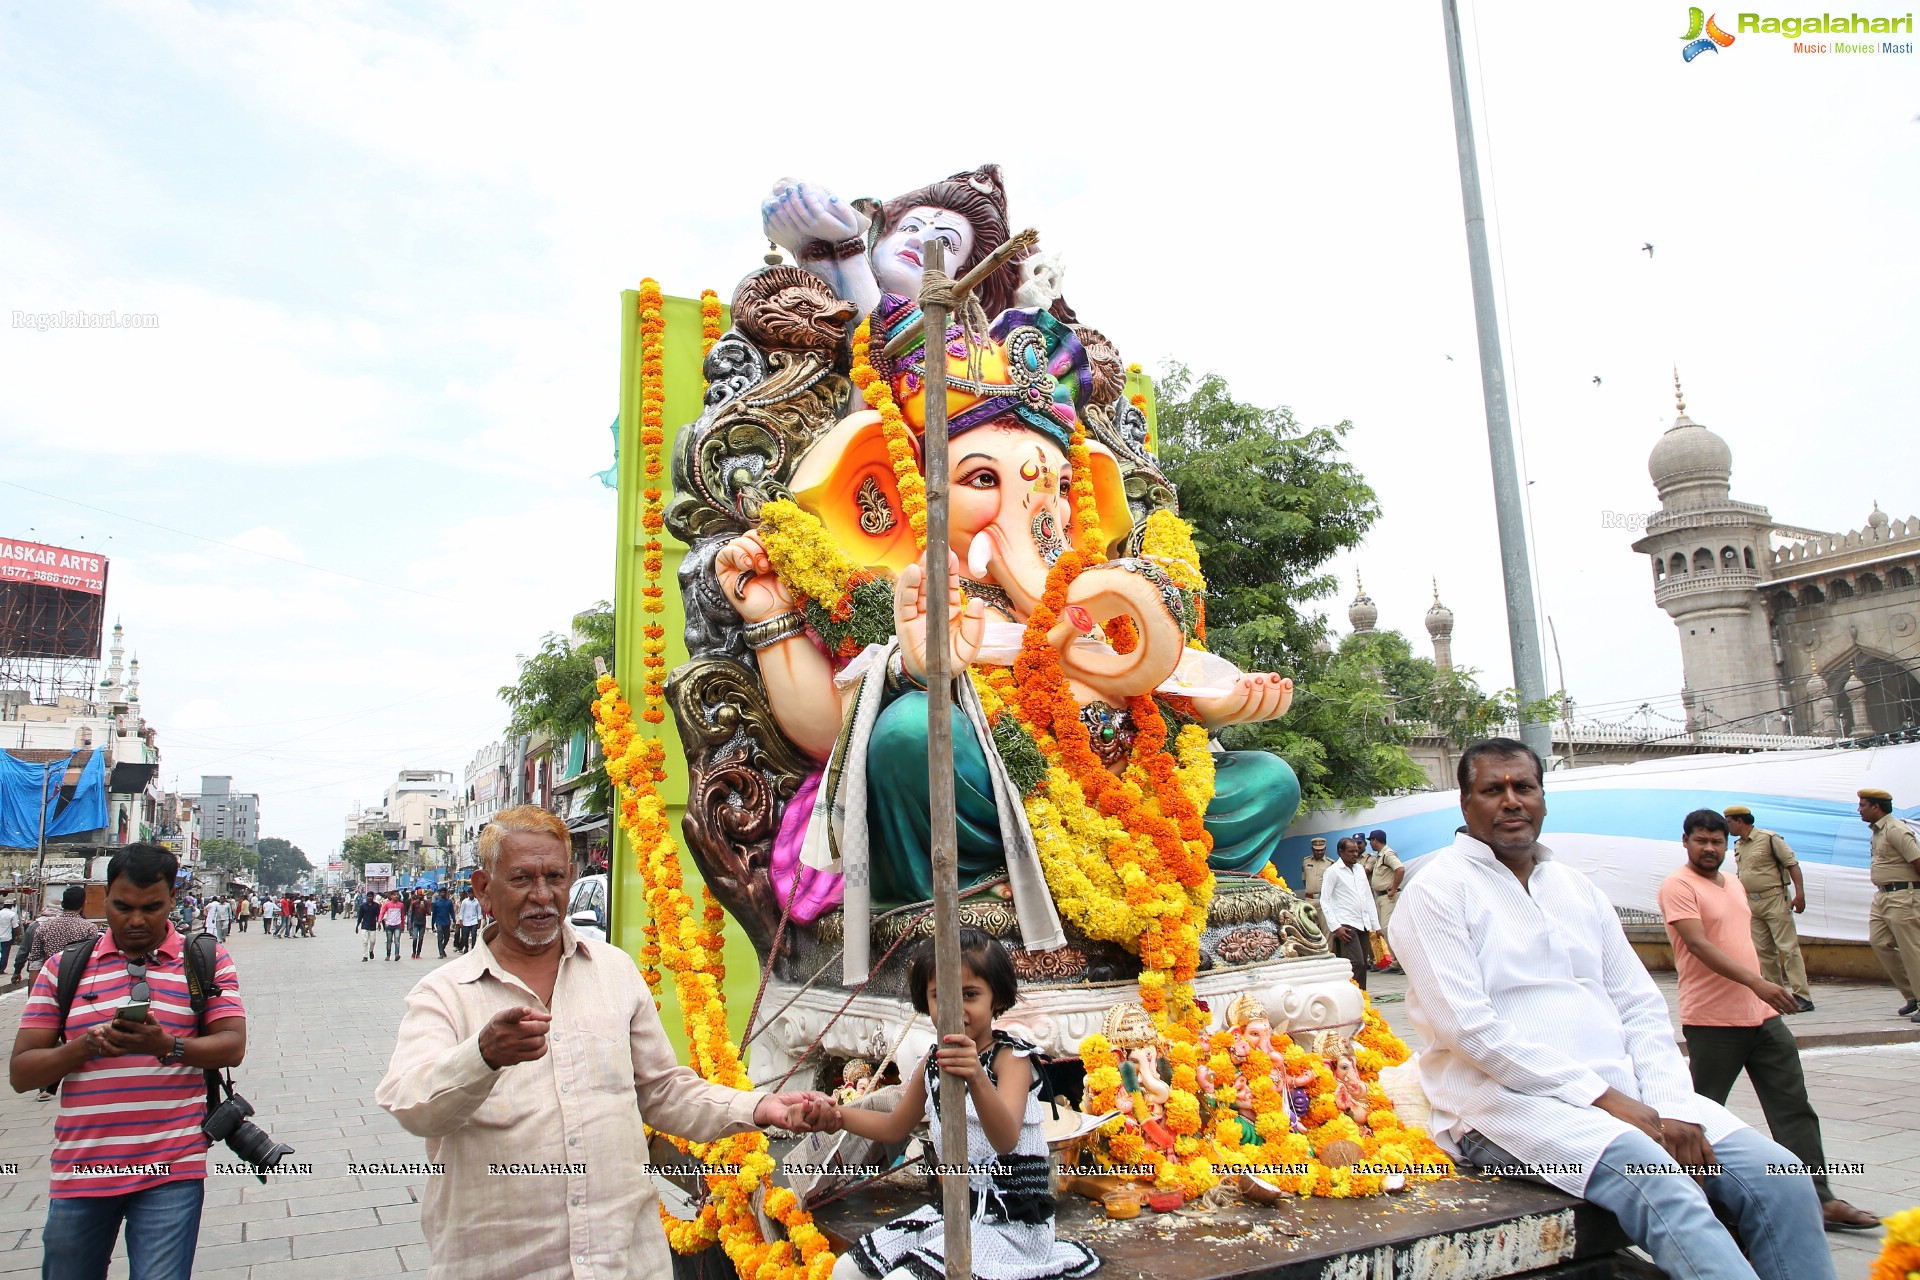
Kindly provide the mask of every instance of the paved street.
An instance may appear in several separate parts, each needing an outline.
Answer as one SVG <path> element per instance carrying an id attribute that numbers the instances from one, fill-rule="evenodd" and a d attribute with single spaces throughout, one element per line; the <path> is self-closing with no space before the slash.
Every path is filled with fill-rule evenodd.
<path id="1" fill-rule="evenodd" d="M 436 961 L 430 936 L 426 960 L 362 963 L 350 922 L 321 920 L 317 939 L 265 939 L 256 931 L 230 938 L 249 1011 L 250 1048 L 238 1082 L 269 1133 L 297 1148 L 293 1160 L 312 1163 L 311 1175 L 277 1176 L 264 1188 L 250 1177 L 217 1176 L 210 1180 L 195 1275 L 202 1280 L 317 1280 L 334 1277 L 370 1280 L 426 1270 L 428 1258 L 418 1225 L 421 1178 L 349 1174 L 349 1162 L 421 1161 L 425 1148 L 375 1106 L 370 1097 L 388 1059 L 405 992 Z M 1911 1085 L 1920 1075 L 1920 1043 L 1860 1046 L 1833 1043 L 1834 1038 L 1905 1033 L 1882 1007 L 1894 1004 L 1884 983 L 1819 983 L 1813 993 L 1820 1010 L 1793 1021 L 1797 1032 L 1816 1043 L 1803 1054 L 1816 1106 L 1822 1114 L 1829 1161 L 1859 1163 L 1862 1172 L 1833 1180 L 1838 1193 L 1875 1212 L 1888 1213 L 1920 1203 L 1920 1106 Z M 46 1212 L 46 1160 L 55 1105 L 8 1092 L 0 1097 L 0 1161 L 18 1161 L 19 1176 L 0 1178 L 0 1279 L 39 1272 L 40 1231 Z M 1841 1280 L 1864 1280 L 1881 1242 L 1879 1233 L 1830 1236 Z M 1402 979 L 1380 976 L 1371 985 L 1388 1020 L 1407 1035 Z M 1738 1114 L 1764 1128 L 1758 1105 L 1743 1080 L 1732 1101 Z M 16 1025 L 23 996 L 0 997 L 0 1023 Z M 123 1244 L 113 1275 L 126 1276 Z"/>
<path id="2" fill-rule="evenodd" d="M 316 939 L 267 939 L 255 931 L 229 937 L 248 1009 L 249 1055 L 236 1077 L 240 1091 L 257 1107 L 256 1123 L 297 1150 L 291 1161 L 311 1162 L 311 1176 L 275 1176 L 263 1187 L 252 1177 L 214 1176 L 209 1181 L 195 1272 L 196 1280 L 239 1280 L 252 1276 L 291 1280 L 372 1279 L 426 1271 L 429 1257 L 418 1226 L 421 1178 L 349 1175 L 348 1162 L 424 1161 L 424 1141 L 407 1134 L 371 1100 L 392 1048 L 405 993 L 437 961 L 430 932 L 423 960 L 361 962 L 350 919 L 319 920 Z M 40 1271 L 40 1233 L 46 1213 L 46 1160 L 56 1104 L 6 1092 L 0 1102 L 0 1160 L 19 1162 L 18 1177 L 0 1177 L 0 1278 Z M 9 1046 L 24 996 L 17 993 L 0 1000 Z M 127 1275 L 123 1240 L 112 1276 Z M 224 1147 L 215 1147 L 212 1159 L 231 1158 Z"/>

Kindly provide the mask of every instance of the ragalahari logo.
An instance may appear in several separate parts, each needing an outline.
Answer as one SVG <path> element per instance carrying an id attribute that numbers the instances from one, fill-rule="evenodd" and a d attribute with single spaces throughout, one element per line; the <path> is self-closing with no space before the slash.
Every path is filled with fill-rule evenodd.
<path id="1" fill-rule="evenodd" d="M 1685 43 L 1682 52 L 1684 60 L 1689 63 L 1701 53 L 1723 49 L 1734 43 L 1734 37 L 1718 27 L 1715 21 L 1716 15 L 1707 15 L 1700 7 L 1689 7 L 1688 29 L 1681 38 Z"/>

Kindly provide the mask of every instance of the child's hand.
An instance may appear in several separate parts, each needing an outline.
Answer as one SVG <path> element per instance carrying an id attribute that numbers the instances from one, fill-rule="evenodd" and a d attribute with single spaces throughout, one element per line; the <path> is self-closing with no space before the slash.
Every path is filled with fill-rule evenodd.
<path id="1" fill-rule="evenodd" d="M 971 1038 L 963 1034 L 953 1034 L 943 1037 L 936 1053 L 936 1064 L 941 1073 L 954 1075 L 970 1085 L 977 1079 L 986 1078 L 980 1062 L 978 1047 Z"/>

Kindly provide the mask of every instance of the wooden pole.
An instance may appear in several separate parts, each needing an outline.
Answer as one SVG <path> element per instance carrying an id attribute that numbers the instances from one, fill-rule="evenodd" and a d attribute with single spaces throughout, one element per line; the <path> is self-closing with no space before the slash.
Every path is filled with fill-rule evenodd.
<path id="1" fill-rule="evenodd" d="M 949 594 L 949 482 L 947 422 L 946 305 L 922 301 L 926 330 L 932 339 L 925 348 L 925 446 L 928 523 L 926 554 L 926 659 L 928 691 L 928 747 L 935 952 L 935 1031 L 937 1038 L 964 1033 L 958 911 L 958 880 L 951 708 L 952 688 Z M 972 1274 L 965 1082 L 953 1074 L 942 1074 L 938 1099 L 942 1124 L 940 1161 L 947 1280 L 970 1280 Z M 924 267 L 929 272 L 944 271 L 944 243 L 935 237 L 924 242 Z"/>
<path id="2" fill-rule="evenodd" d="M 1039 232 L 1030 228 L 1019 233 L 996 249 L 973 268 L 954 281 L 955 300 L 964 299 L 987 278 L 1010 262 L 1015 255 L 1037 246 Z M 883 349 L 885 356 L 893 360 L 905 351 L 932 326 L 923 307 L 923 318 L 912 323 L 888 340 Z M 940 251 L 944 255 L 944 241 Z"/>

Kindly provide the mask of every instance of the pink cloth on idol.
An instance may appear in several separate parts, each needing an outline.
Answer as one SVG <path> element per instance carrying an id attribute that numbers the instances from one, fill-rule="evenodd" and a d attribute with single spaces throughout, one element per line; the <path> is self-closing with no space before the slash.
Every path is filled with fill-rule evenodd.
<path id="1" fill-rule="evenodd" d="M 785 808 L 772 850 L 770 878 L 778 901 L 784 904 L 793 894 L 791 917 L 795 924 L 808 925 L 841 902 L 843 894 L 843 877 L 840 873 L 823 871 L 799 864 L 799 858 L 822 775 L 819 770 L 809 773 Z M 799 878 L 797 892 L 793 878 L 797 869 Z"/>

